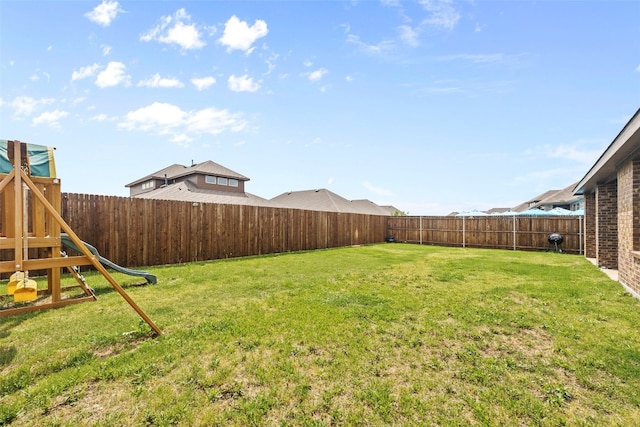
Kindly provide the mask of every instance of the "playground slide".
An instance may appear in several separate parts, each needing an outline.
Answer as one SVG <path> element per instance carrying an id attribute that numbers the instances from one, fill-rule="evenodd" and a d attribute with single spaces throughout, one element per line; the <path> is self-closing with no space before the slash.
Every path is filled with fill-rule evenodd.
<path id="1" fill-rule="evenodd" d="M 96 248 L 86 242 L 82 242 L 92 254 L 98 257 L 99 262 L 105 266 L 124 274 L 144 277 L 149 284 L 157 284 L 157 277 L 154 275 L 144 271 L 134 270 L 122 267 L 103 257 L 99 253 Z M 62 233 L 61 238 L 62 244 L 78 252 L 81 252 L 77 246 L 73 242 L 66 233 Z"/>

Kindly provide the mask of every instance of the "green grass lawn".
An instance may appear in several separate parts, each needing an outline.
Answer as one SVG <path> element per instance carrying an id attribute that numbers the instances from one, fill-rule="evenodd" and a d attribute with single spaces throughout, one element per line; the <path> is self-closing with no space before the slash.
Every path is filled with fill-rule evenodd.
<path id="1" fill-rule="evenodd" d="M 164 333 L 152 339 L 150 329 L 100 275 L 86 273 L 87 282 L 97 290 L 98 301 L 0 319 L 0 425 L 65 426 L 216 426 L 432 425 L 633 426 L 640 420 L 640 302 L 582 257 L 563 254 L 433 247 L 401 244 L 385 244 L 368 246 L 151 268 L 158 277 L 158 285 L 132 286 L 143 278 L 113 274 Z"/>

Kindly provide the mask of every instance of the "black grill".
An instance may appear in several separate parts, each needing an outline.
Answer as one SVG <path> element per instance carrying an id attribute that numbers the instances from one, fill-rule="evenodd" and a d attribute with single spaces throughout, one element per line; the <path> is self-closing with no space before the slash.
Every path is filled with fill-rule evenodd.
<path id="1" fill-rule="evenodd" d="M 563 240 L 563 236 L 561 234 L 557 233 L 553 233 L 548 236 L 548 241 L 550 245 L 554 246 L 556 252 L 560 251 L 562 250 L 558 247 L 562 244 Z"/>

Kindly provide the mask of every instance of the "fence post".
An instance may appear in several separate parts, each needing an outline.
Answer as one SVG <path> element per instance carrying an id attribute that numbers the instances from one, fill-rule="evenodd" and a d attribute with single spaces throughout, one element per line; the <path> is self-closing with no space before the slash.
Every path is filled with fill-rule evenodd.
<path id="1" fill-rule="evenodd" d="M 462 219 L 462 225 L 463 223 L 462 230 L 462 235 L 463 239 L 462 246 L 464 249 L 466 246 L 466 230 L 465 225 L 466 227 L 465 221 L 465 217 L 463 214 Z"/>
<path id="2" fill-rule="evenodd" d="M 516 248 L 516 239 L 517 235 L 516 230 L 516 217 L 517 216 L 513 215 L 513 249 L 515 252 Z"/>
<path id="3" fill-rule="evenodd" d="M 420 231 L 419 244 L 422 245 L 422 216 L 420 216 L 419 219 L 419 227 Z"/>

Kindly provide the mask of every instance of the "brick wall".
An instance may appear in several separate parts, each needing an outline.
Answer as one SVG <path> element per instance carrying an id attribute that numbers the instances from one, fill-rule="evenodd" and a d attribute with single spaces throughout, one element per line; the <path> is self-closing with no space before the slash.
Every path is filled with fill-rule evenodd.
<path id="1" fill-rule="evenodd" d="M 585 203 L 585 221 L 584 240 L 585 256 L 588 258 L 596 258 L 596 201 L 595 192 L 584 193 Z"/>
<path id="2" fill-rule="evenodd" d="M 596 201 L 596 257 L 598 266 L 614 269 L 618 269 L 618 246 L 617 185 L 616 181 L 606 184 L 597 184 L 595 193 Z"/>
<path id="3" fill-rule="evenodd" d="M 618 252 L 619 256 L 618 265 L 619 281 L 629 287 L 635 294 L 640 294 L 640 251 L 640 232 L 639 228 L 640 222 L 640 158 L 626 162 L 618 171 Z"/>

